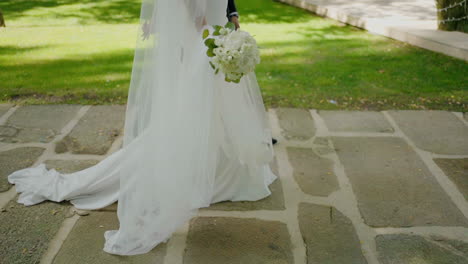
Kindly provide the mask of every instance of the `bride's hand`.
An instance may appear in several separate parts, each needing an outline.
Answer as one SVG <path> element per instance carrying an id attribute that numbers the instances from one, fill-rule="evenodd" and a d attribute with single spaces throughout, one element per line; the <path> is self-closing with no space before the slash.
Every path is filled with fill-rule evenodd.
<path id="1" fill-rule="evenodd" d="M 235 26 L 236 30 L 240 28 L 240 25 L 239 20 L 237 16 L 233 16 L 231 17 L 231 21 Z"/>

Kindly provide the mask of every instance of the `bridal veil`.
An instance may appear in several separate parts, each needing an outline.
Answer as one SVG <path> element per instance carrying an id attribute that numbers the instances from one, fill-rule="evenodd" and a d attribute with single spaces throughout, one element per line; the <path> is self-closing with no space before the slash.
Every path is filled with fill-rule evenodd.
<path id="1" fill-rule="evenodd" d="M 261 95 L 254 73 L 244 76 L 239 84 L 227 83 L 221 75 L 215 75 L 209 64 L 201 34 L 205 17 L 208 24 L 226 24 L 225 11 L 228 0 L 143 0 L 140 24 L 127 106 L 123 147 L 93 167 L 72 174 L 61 174 L 54 170 L 47 170 L 44 164 L 15 172 L 9 176 L 9 180 L 21 194 L 17 201 L 26 205 L 32 205 L 47 200 L 57 201 L 68 200 L 79 209 L 97 209 L 102 208 L 118 200 L 119 230 L 106 231 L 104 250 L 112 254 L 131 255 L 146 253 L 160 243 L 168 240 L 173 232 L 197 213 L 197 209 L 218 201 L 259 200 L 271 194 L 267 186 L 276 178 L 268 166 L 273 156 L 270 131 Z"/>

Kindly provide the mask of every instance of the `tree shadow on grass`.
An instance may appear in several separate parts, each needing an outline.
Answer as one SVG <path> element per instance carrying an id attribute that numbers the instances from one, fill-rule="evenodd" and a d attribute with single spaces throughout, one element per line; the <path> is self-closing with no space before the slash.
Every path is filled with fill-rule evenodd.
<path id="1" fill-rule="evenodd" d="M 269 24 L 282 23 L 299 23 L 308 21 L 316 17 L 309 12 L 302 9 L 271 0 L 236 0 L 236 4 L 238 8 L 241 18 L 241 23 L 265 23 Z"/>
<path id="2" fill-rule="evenodd" d="M 282 40 L 258 43 L 264 48 L 262 52 L 262 62 L 257 69 L 258 78 L 265 95 L 292 99 L 292 95 L 296 98 L 292 105 L 297 105 L 297 101 L 304 97 L 348 97 L 360 98 L 392 97 L 395 101 L 400 99 L 408 102 L 419 97 L 446 98 L 450 95 L 458 95 L 463 104 L 468 104 L 468 95 L 464 85 L 468 80 L 468 69 L 465 62 L 460 60 L 384 38 L 380 37 L 365 38 L 355 34 L 350 34 L 350 28 L 332 25 L 324 28 L 303 27 L 294 32 L 304 36 L 305 40 L 295 41 Z"/>
<path id="3" fill-rule="evenodd" d="M 13 5 L 12 0 L 0 1 L 0 8 L 3 12 L 7 20 L 11 20 L 20 19 L 28 16 L 32 16 L 28 24 L 42 25 L 41 18 L 57 20 L 57 24 L 60 24 L 61 19 L 72 18 L 76 19 L 79 24 L 88 24 L 97 22 L 113 24 L 118 23 L 136 23 L 139 19 L 142 0 L 82 0 L 78 1 L 74 0 L 15 0 Z M 271 0 L 237 0 L 236 2 L 243 23 L 298 23 L 308 21 L 315 17 L 311 13 L 302 9 Z"/>
<path id="4" fill-rule="evenodd" d="M 261 46 L 266 49 L 262 53 L 262 62 L 257 69 L 258 78 L 268 105 L 273 106 L 314 107 L 316 102 L 329 98 L 389 98 L 406 103 L 418 97 L 446 98 L 451 94 L 458 94 L 466 102 L 467 95 L 463 85 L 468 82 L 468 69 L 465 62 L 380 37 L 375 37 L 363 32 L 351 32 L 357 29 L 324 23 L 316 24 L 323 20 L 305 11 L 268 0 L 237 0 L 243 23 L 304 23 L 289 33 L 302 35 L 302 40 L 290 41 L 285 37 L 273 42 L 259 42 Z M 58 59 L 51 61 L 36 61 L 32 63 L 11 64 L 3 66 L 0 72 L 0 89 L 4 100 L 21 97 L 51 95 L 60 98 L 70 98 L 74 102 L 90 102 L 97 103 L 108 102 L 116 98 L 126 99 L 132 66 L 133 50 L 122 50 L 117 52 L 96 54 L 85 59 Z M 114 6 L 115 10 L 91 10 L 85 11 L 101 20 L 111 23 L 123 22 L 118 18 L 121 0 L 115 1 L 109 0 L 109 4 Z M 38 2 L 52 7 L 62 4 L 73 4 L 72 0 L 43 0 Z M 18 48 L 9 46 L 1 50 L 7 54 L 31 51 L 35 48 Z M 38 7 L 38 5 L 17 7 L 17 15 Z M 137 12 L 130 12 L 132 19 L 138 18 Z M 91 3 L 95 1 L 85 0 L 79 3 Z M 33 1 L 22 0 L 22 2 L 31 4 Z M 458 109 L 451 106 L 447 105 L 447 109 Z M 105 1 L 96 2 L 105 5 Z M 139 3 L 134 6 L 139 9 Z"/>
<path id="5" fill-rule="evenodd" d="M 134 50 L 121 50 L 116 52 L 96 54 L 85 59 L 60 59 L 43 61 L 39 60 L 28 63 L 2 65 L 2 71 L 0 71 L 0 79 L 5 81 L 0 82 L 0 99 L 7 100 L 35 96 L 52 96 L 58 98 L 72 98 L 79 101 L 85 101 L 89 100 L 95 103 L 108 102 L 113 100 L 122 101 L 126 99 L 130 79 Z M 117 100 L 117 96 L 122 98 Z"/>
<path id="6" fill-rule="evenodd" d="M 364 38 L 358 34 L 350 34 L 350 28 L 336 25 L 318 28 L 311 25 L 298 28 L 295 33 L 303 35 L 303 40 L 280 39 L 276 41 L 259 43 L 262 47 L 262 62 L 257 69 L 257 76 L 267 102 L 271 106 L 311 106 L 311 100 L 348 97 L 359 98 L 376 98 L 389 97 L 399 100 L 409 101 L 420 96 L 445 97 L 450 94 L 458 94 L 467 97 L 463 84 L 468 82 L 468 69 L 463 61 L 379 37 Z M 27 63 L 3 64 L 0 73 L 0 87 L 2 100 L 38 96 L 56 96 L 58 102 L 65 97 L 75 102 L 84 102 L 99 103 L 115 101 L 123 102 L 126 98 L 131 73 L 134 49 L 126 49 L 108 53 L 100 53 L 83 58 L 44 60 L 37 60 Z M 4 46 L 0 49 L 7 54 L 17 54 L 47 47 L 43 46 L 21 48 L 10 46 Z"/>
<path id="7" fill-rule="evenodd" d="M 3 12 L 6 20 L 14 20 L 26 16 L 28 11 L 41 11 L 43 16 L 50 16 L 56 19 L 71 17 L 79 19 L 85 25 L 87 20 L 96 21 L 112 24 L 117 23 L 130 23 L 137 22 L 140 16 L 141 0 L 82 0 L 78 1 L 72 0 L 20 0 L 8 1 L 0 1 L 0 8 Z M 41 20 L 36 20 L 37 24 L 41 24 Z"/>
<path id="8" fill-rule="evenodd" d="M 52 46 L 50 45 L 41 45 L 24 47 L 9 45 L 1 45 L 0 48 L 0 55 L 18 55 L 22 53 L 30 52 L 35 51 L 42 49 L 49 48 Z M 1 56 L 0 58 L 1 60 Z"/>

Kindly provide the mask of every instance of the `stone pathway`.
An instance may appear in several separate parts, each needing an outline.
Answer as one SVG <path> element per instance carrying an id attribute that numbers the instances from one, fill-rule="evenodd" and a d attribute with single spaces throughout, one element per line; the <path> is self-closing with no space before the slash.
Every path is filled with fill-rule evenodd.
<path id="1" fill-rule="evenodd" d="M 257 202 L 222 202 L 200 210 L 199 215 L 175 233 L 168 243 L 160 245 L 146 255 L 126 257 L 110 255 L 102 251 L 104 231 L 118 227 L 115 204 L 98 211 L 82 211 L 74 209 L 68 202 L 60 203 L 47 202 L 28 208 L 16 203 L 17 195 L 14 187 L 8 184 L 6 176 L 13 171 L 46 162 L 47 166 L 63 172 L 77 171 L 93 165 L 121 147 L 125 106 L 91 106 L 69 105 L 47 106 L 26 106 L 0 105 L 0 219 L 0 263 L 100 263 L 231 264 L 362 264 L 411 264 L 415 263 L 452 264 L 468 264 L 468 118 L 464 114 L 439 111 L 395 111 L 373 112 L 322 111 L 295 109 L 270 109 L 269 115 L 274 135 L 281 142 L 275 146 L 276 157 L 270 166 L 280 178 L 271 185 L 272 196 Z"/>
<path id="2" fill-rule="evenodd" d="M 399 40 L 407 43 L 468 61 L 468 34 L 460 32 L 450 32 L 437 30 L 437 11 L 434 0 L 356 0 L 352 1 L 346 0 L 275 0 L 309 10 L 322 16 L 326 16 L 339 21 L 358 27 L 365 29 L 371 32 Z"/>

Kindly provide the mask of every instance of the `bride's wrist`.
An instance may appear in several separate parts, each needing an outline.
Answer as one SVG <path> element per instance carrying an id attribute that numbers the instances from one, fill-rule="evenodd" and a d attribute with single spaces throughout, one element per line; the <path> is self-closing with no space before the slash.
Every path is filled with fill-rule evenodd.
<path id="1" fill-rule="evenodd" d="M 239 29 L 240 27 L 239 19 L 237 15 L 232 16 L 230 18 L 230 22 L 232 22 L 235 26 L 237 31 L 238 27 Z"/>

